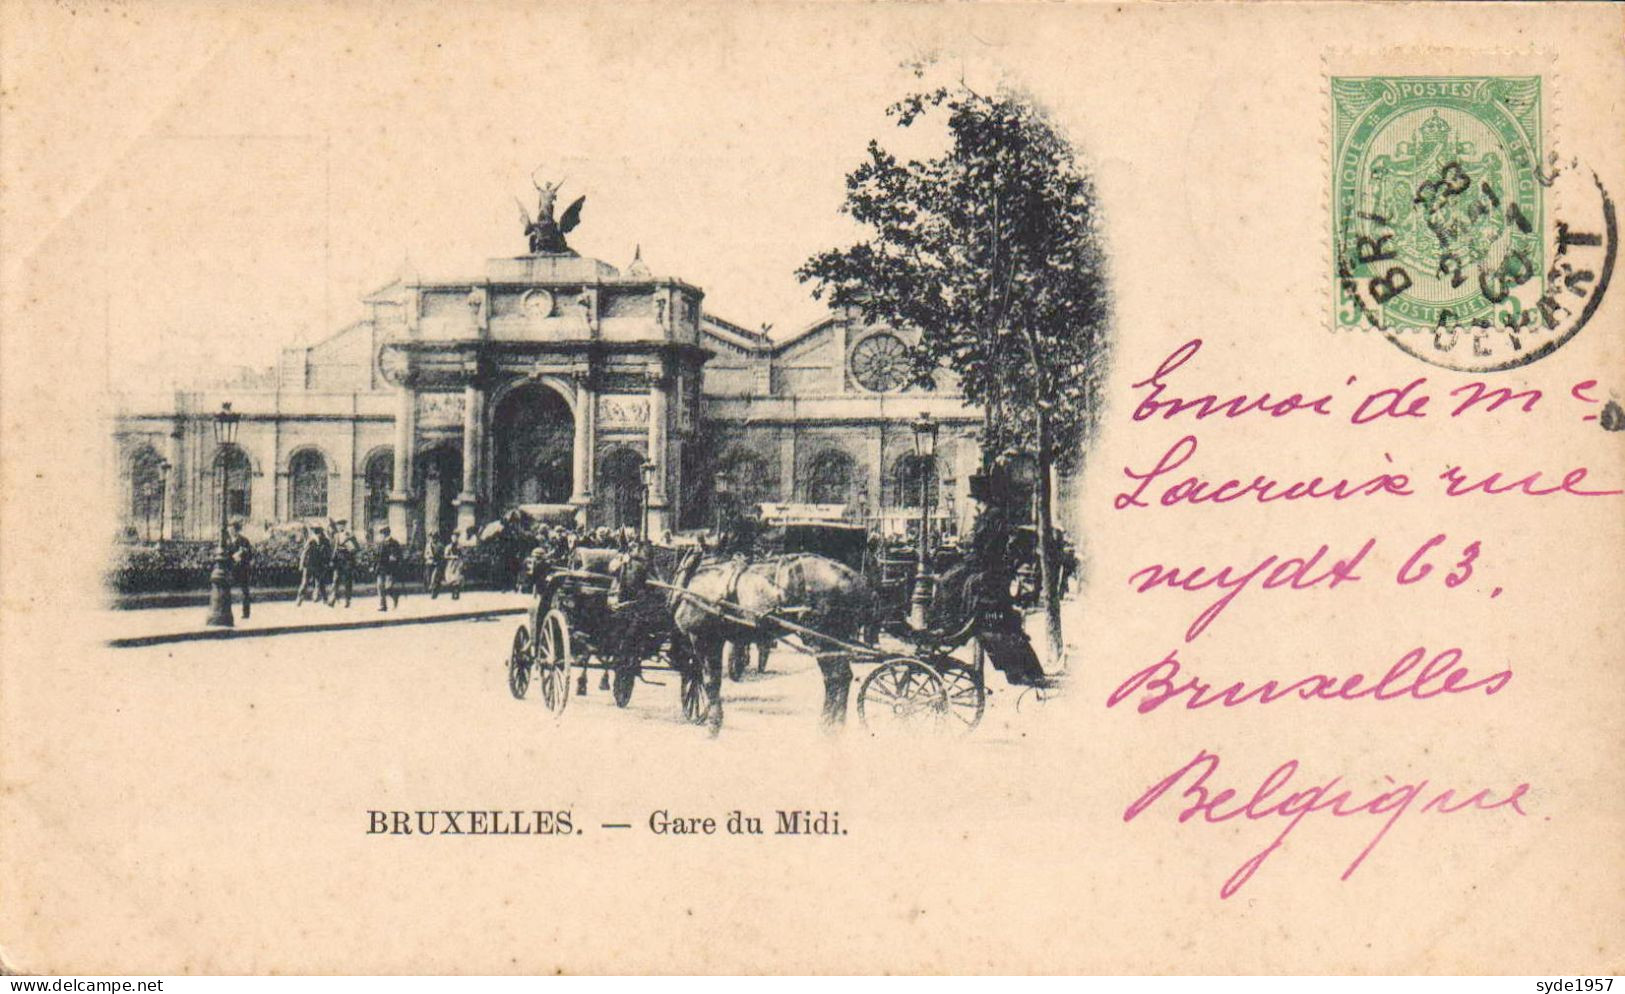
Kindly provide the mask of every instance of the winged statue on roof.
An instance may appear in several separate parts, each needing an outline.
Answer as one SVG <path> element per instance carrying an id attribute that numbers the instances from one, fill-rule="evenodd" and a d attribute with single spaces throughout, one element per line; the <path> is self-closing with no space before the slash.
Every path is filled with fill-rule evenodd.
<path id="1" fill-rule="evenodd" d="M 530 179 L 538 192 L 538 203 L 534 220 L 527 211 L 522 201 L 517 201 L 531 254 L 572 252 L 564 236 L 578 226 L 585 196 L 579 197 L 566 208 L 561 218 L 555 219 L 554 213 L 556 200 L 564 181 L 538 182 L 534 171 Z"/>

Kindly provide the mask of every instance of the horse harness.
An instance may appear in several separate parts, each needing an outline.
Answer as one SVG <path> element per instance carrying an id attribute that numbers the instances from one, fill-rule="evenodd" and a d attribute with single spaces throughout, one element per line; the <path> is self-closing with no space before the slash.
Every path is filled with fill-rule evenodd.
<path id="1" fill-rule="evenodd" d="M 775 556 L 753 562 L 745 557 L 736 555 L 726 564 L 728 569 L 720 604 L 739 607 L 739 585 L 744 575 L 754 566 L 772 564 L 772 579 L 763 578 L 782 596 L 786 594 L 787 573 L 792 562 L 797 557 L 788 555 Z M 678 585 L 686 588 L 703 564 L 697 557 L 685 563 L 679 568 Z M 785 604 L 776 607 L 773 613 L 787 615 L 802 614 L 809 610 L 807 606 Z M 687 591 L 676 593 L 675 599 L 680 600 Z"/>

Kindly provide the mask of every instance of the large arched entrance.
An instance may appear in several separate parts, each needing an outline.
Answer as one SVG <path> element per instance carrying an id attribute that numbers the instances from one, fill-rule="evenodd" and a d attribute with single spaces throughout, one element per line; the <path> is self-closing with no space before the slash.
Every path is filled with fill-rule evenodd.
<path id="1" fill-rule="evenodd" d="M 574 440 L 574 416 L 568 402 L 557 391 L 539 384 L 528 384 L 515 389 L 502 398 L 492 416 L 494 510 L 498 515 L 525 505 L 566 505 L 574 490 L 572 472 Z"/>

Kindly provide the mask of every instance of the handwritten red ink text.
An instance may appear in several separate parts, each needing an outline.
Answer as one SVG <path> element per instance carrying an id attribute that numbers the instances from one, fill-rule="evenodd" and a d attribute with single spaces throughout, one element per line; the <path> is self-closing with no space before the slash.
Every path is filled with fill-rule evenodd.
<path id="1" fill-rule="evenodd" d="M 1190 801 L 1177 817 L 1181 824 L 1198 817 L 1212 825 L 1240 817 L 1253 821 L 1275 818 L 1289 819 L 1271 843 L 1243 863 L 1221 886 L 1220 897 L 1227 900 L 1243 886 L 1307 816 L 1325 811 L 1335 818 L 1359 815 L 1388 816 L 1371 840 L 1342 873 L 1341 880 L 1347 880 L 1421 795 L 1433 795 L 1417 810 L 1447 815 L 1469 810 L 1490 811 L 1507 807 L 1520 816 L 1528 815 L 1520 803 L 1531 787 L 1527 782 L 1518 785 L 1499 801 L 1487 787 L 1458 800 L 1456 790 L 1431 788 L 1429 779 L 1396 786 L 1359 801 L 1351 788 L 1338 789 L 1343 779 L 1338 775 L 1323 783 L 1286 792 L 1300 765 L 1296 759 L 1286 761 L 1269 774 L 1245 802 L 1239 802 L 1237 789 L 1226 787 L 1213 793 L 1208 784 L 1220 766 L 1219 756 L 1202 750 L 1189 762 L 1154 785 L 1124 811 L 1124 822 L 1137 818 L 1192 774 L 1194 778 L 1178 796 Z"/>
<path id="2" fill-rule="evenodd" d="M 1157 417 L 1168 420 L 1187 414 L 1198 420 L 1219 416 L 1231 419 L 1258 412 L 1277 418 L 1304 411 L 1317 415 L 1329 415 L 1332 398 L 1329 394 L 1307 400 L 1300 392 L 1276 399 L 1266 392 L 1254 397 L 1238 395 L 1222 401 L 1215 395 L 1209 394 L 1190 399 L 1175 397 L 1161 399 L 1167 385 L 1164 380 L 1197 355 L 1203 340 L 1195 339 L 1182 345 L 1162 361 L 1155 372 L 1148 378 L 1132 385 L 1133 390 L 1150 390 L 1136 408 L 1132 416 L 1134 420 L 1141 421 Z"/>
<path id="3" fill-rule="evenodd" d="M 1286 483 L 1264 475 L 1258 475 L 1246 483 L 1234 478 L 1216 482 L 1195 475 L 1163 482 L 1160 491 L 1150 494 L 1161 506 L 1170 507 L 1180 504 L 1220 504 L 1249 499 L 1258 503 L 1305 500 L 1341 500 L 1380 495 L 1408 496 L 1412 494 L 1409 477 L 1402 473 L 1380 473 L 1359 482 L 1346 478 L 1331 480 L 1320 477 Z M 1144 498 L 1153 485 L 1174 473 L 1196 453 L 1199 445 L 1195 436 L 1186 435 L 1166 451 L 1153 468 L 1141 473 L 1128 466 L 1123 471 L 1126 477 L 1140 482 L 1133 490 L 1118 493 L 1114 499 L 1115 510 L 1151 506 Z"/>
<path id="4" fill-rule="evenodd" d="M 1284 587 L 1293 590 L 1306 590 L 1324 584 L 1328 590 L 1361 579 L 1354 571 L 1375 545 L 1374 537 L 1352 554 L 1334 561 L 1322 569 L 1320 565 L 1331 550 L 1325 543 L 1308 557 L 1280 557 L 1272 553 L 1250 569 L 1243 571 L 1227 565 L 1213 572 L 1203 565 L 1185 569 L 1155 563 L 1129 576 L 1129 583 L 1140 593 L 1146 593 L 1160 585 L 1189 593 L 1215 587 L 1226 592 L 1199 614 L 1187 630 L 1184 640 L 1193 641 L 1245 589 L 1258 579 L 1260 589 L 1269 590 Z"/>
<path id="5" fill-rule="evenodd" d="M 1367 682 L 1367 674 L 1353 673 L 1345 677 L 1316 673 L 1288 682 L 1272 679 L 1251 687 L 1241 680 L 1221 689 L 1193 675 L 1177 680 L 1183 670 L 1175 649 L 1160 661 L 1139 671 L 1120 684 L 1106 700 L 1110 709 L 1137 695 L 1143 695 L 1134 709 L 1142 715 L 1184 697 L 1184 708 L 1191 711 L 1215 705 L 1227 708 L 1249 703 L 1266 704 L 1292 697 L 1305 701 L 1353 701 L 1365 699 L 1382 702 L 1405 698 L 1424 701 L 1444 695 L 1469 693 L 1481 689 L 1486 697 L 1501 691 L 1513 677 L 1511 668 L 1472 680 L 1460 649 L 1449 648 L 1428 659 L 1427 649 L 1418 646 L 1405 654 L 1374 682 Z"/>

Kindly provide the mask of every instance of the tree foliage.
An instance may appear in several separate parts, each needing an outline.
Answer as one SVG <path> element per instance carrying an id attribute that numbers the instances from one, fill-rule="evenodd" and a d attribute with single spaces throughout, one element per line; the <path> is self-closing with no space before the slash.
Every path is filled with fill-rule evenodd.
<path id="1" fill-rule="evenodd" d="M 1093 425 L 1105 351 L 1108 309 L 1093 182 L 1079 166 L 1071 144 L 1031 100 L 1006 89 L 987 97 L 962 85 L 908 96 L 888 110 L 901 128 L 932 120 L 946 123 L 948 148 L 928 159 L 901 159 L 871 140 L 865 160 L 848 176 L 844 211 L 873 233 L 866 241 L 813 256 L 797 273 L 835 306 L 854 307 L 866 321 L 918 329 L 921 340 L 910 352 L 918 385 L 929 385 L 932 372 L 944 365 L 956 372 L 967 399 L 989 410 L 987 450 L 1022 449 L 1064 469 L 1073 466 Z"/>

